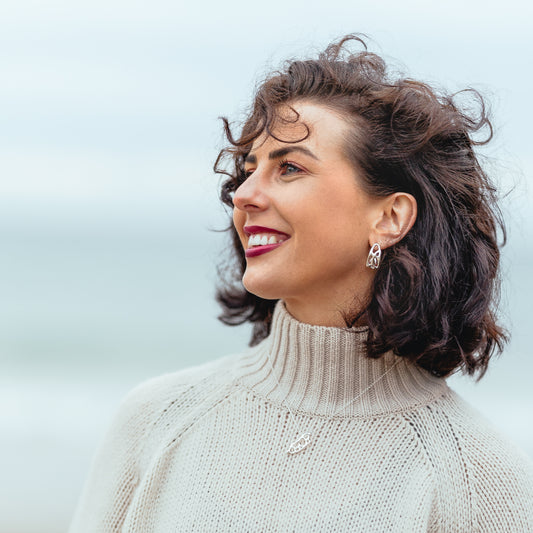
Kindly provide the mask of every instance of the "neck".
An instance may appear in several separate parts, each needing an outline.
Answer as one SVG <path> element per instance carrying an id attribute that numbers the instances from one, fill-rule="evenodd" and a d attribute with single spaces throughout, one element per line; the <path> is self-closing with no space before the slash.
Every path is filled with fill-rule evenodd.
<path id="1" fill-rule="evenodd" d="M 346 316 L 350 317 L 357 316 L 358 310 L 365 309 L 369 297 L 359 297 L 346 300 L 345 293 L 339 295 L 329 294 L 327 298 L 322 295 L 317 295 L 319 296 L 311 301 L 308 293 L 305 300 L 297 298 L 289 298 L 284 301 L 286 309 L 296 320 L 305 324 L 339 328 L 346 328 Z"/>
<path id="2" fill-rule="evenodd" d="M 344 328 L 310 325 L 296 320 L 287 310 L 282 301 L 276 305 L 269 337 L 244 356 L 240 383 L 268 400 L 295 411 L 326 416 L 357 416 L 376 415 L 403 409 L 433 398 L 447 387 L 444 380 L 435 377 L 411 363 L 389 352 L 378 359 L 371 359 L 366 356 L 365 343 L 368 331 L 366 327 Z"/>

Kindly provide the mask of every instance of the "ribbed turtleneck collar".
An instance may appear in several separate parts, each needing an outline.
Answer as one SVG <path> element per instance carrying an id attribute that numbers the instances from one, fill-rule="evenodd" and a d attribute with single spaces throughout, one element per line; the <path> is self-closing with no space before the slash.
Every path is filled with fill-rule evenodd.
<path id="1" fill-rule="evenodd" d="M 367 328 L 338 328 L 318 326 L 301 323 L 289 314 L 281 300 L 275 307 L 270 335 L 257 346 L 245 355 L 240 368 L 239 382 L 262 397 L 296 411 L 325 416 L 353 417 L 386 414 L 426 403 L 444 392 L 447 388 L 445 381 L 432 375 L 413 364 L 390 353 L 378 359 L 371 359 L 366 356 L 364 343 L 367 335 Z"/>

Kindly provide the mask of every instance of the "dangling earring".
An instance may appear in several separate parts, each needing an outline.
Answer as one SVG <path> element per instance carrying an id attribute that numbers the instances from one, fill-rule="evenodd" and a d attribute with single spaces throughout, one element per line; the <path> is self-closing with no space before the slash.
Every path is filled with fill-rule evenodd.
<path id="1" fill-rule="evenodd" d="M 372 247 L 367 257 L 366 266 L 372 269 L 378 269 L 381 261 L 381 248 L 379 243 L 375 243 Z"/>

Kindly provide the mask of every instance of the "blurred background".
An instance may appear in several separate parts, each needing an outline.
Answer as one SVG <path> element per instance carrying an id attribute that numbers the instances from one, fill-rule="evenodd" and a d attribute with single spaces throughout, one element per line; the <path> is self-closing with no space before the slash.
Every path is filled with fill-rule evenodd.
<path id="1" fill-rule="evenodd" d="M 0 10 L 0 533 L 57 533 L 66 531 L 96 448 L 124 394 L 141 380 L 243 349 L 249 334 L 247 327 L 230 329 L 218 323 L 213 297 L 217 262 L 227 246 L 225 235 L 212 230 L 225 228 L 228 218 L 217 202 L 218 179 L 210 169 L 222 142 L 220 114 L 238 120 L 250 99 L 255 81 L 286 57 L 312 54 L 346 32 L 364 32 L 373 39 L 370 46 L 409 74 L 453 91 L 469 86 L 479 89 L 492 102 L 496 139 L 483 152 L 490 172 L 505 196 L 502 203 L 510 238 L 504 250 L 502 313 L 513 340 L 480 384 L 455 376 L 449 382 L 533 458 L 532 390 L 533 361 L 527 335 L 531 328 L 533 216 L 530 95 L 533 78 L 528 65 L 533 53 L 530 29 L 533 4 L 522 1 L 367 1 L 219 2 L 81 0 L 3 0 Z"/>

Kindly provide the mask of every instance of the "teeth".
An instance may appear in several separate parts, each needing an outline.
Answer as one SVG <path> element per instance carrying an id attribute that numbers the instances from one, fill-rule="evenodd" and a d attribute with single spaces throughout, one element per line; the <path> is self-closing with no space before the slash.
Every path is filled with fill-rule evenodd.
<path id="1" fill-rule="evenodd" d="M 263 246 L 269 244 L 275 244 L 283 242 L 285 239 L 280 235 L 266 234 L 253 234 L 249 236 L 248 247 L 259 246 Z"/>

